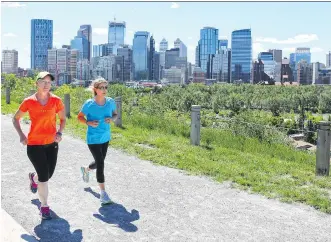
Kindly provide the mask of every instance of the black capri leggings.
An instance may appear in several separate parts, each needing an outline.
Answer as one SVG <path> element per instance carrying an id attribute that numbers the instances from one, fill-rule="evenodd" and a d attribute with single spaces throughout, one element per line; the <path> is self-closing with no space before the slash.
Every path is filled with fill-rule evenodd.
<path id="1" fill-rule="evenodd" d="M 37 173 L 39 182 L 47 182 L 52 176 L 54 172 L 56 165 L 57 161 L 58 149 L 59 148 L 58 143 L 55 142 L 50 144 L 44 145 L 28 145 L 27 148 L 27 154 L 35 169 Z"/>
<path id="2" fill-rule="evenodd" d="M 96 175 L 98 184 L 99 183 L 103 183 L 105 182 L 104 173 L 104 161 L 107 153 L 109 142 L 110 141 L 100 144 L 88 144 L 88 146 L 94 158 L 94 162 L 92 162 L 89 166 L 90 169 L 96 169 Z"/>

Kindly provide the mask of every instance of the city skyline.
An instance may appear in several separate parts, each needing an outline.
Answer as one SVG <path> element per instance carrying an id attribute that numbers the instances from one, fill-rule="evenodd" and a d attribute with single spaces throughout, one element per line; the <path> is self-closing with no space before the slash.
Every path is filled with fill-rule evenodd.
<path id="1" fill-rule="evenodd" d="M 219 39 L 227 38 L 231 49 L 231 32 L 240 29 L 251 28 L 252 32 L 253 52 L 253 59 L 256 59 L 259 52 L 266 51 L 270 49 L 283 49 L 283 57 L 288 57 L 298 47 L 307 47 L 311 48 L 312 57 L 311 61 L 326 63 L 326 54 L 331 48 L 330 43 L 331 35 L 330 31 L 325 31 L 324 23 L 317 18 L 308 18 L 309 21 L 302 21 L 301 25 L 290 20 L 296 7 L 300 6 L 300 16 L 309 16 L 315 7 L 323 17 L 327 15 L 327 8 L 331 6 L 331 3 L 273 3 L 269 2 L 261 3 L 254 2 L 249 3 L 223 2 L 212 3 L 186 2 L 173 3 L 169 2 L 142 2 L 138 3 L 116 2 L 100 2 L 94 3 L 88 2 L 72 3 L 59 2 L 25 3 L 2 3 L 2 19 L 4 23 L 11 23 L 2 26 L 2 37 L 1 50 L 14 49 L 18 51 L 19 67 L 30 68 L 30 40 L 31 36 L 30 29 L 31 19 L 39 18 L 53 20 L 53 47 L 60 48 L 64 45 L 69 45 L 81 25 L 88 24 L 92 25 L 92 45 L 108 43 L 108 23 L 116 17 L 116 21 L 126 21 L 125 43 L 132 46 L 134 33 L 138 31 L 146 31 L 154 36 L 157 51 L 159 51 L 160 41 L 164 38 L 168 41 L 170 49 L 177 38 L 181 39 L 187 47 L 188 61 L 195 64 L 195 51 L 200 35 L 200 29 L 207 26 L 219 29 Z M 161 8 L 164 17 L 160 17 L 157 10 Z M 270 17 L 270 10 L 278 15 Z M 17 19 L 19 15 L 20 21 L 11 22 L 12 19 Z M 70 21 L 62 16 L 66 15 L 70 16 Z M 205 7 L 206 11 L 201 12 L 201 7 Z M 44 11 L 45 7 L 53 11 Z M 92 7 L 99 11 L 91 11 Z M 79 11 L 74 10 L 79 6 Z M 143 18 L 139 16 L 148 16 Z"/>

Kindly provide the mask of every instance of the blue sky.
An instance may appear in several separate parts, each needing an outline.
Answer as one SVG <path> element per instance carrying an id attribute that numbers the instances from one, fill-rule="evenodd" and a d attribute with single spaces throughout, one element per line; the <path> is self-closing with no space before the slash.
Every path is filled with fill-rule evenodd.
<path id="1" fill-rule="evenodd" d="M 272 48 L 283 49 L 283 56 L 287 56 L 297 47 L 311 47 L 312 61 L 326 62 L 326 52 L 331 50 L 331 32 L 327 19 L 330 14 L 331 2 L 318 3 L 296 2 L 246 2 L 242 3 L 232 2 L 96 2 L 45 2 L 41 3 L 13 2 L 11 3 L 1 3 L 1 49 L 16 49 L 19 53 L 19 67 L 30 68 L 30 20 L 34 18 L 44 18 L 53 20 L 54 30 L 54 41 L 53 45 L 59 48 L 64 44 L 70 44 L 70 40 L 75 36 L 81 24 L 91 24 L 93 32 L 92 45 L 106 43 L 108 34 L 108 22 L 116 17 L 117 21 L 125 21 L 127 25 L 125 43 L 132 45 L 133 36 L 135 31 L 147 31 L 153 34 L 158 46 L 163 37 L 167 39 L 171 48 L 176 38 L 180 38 L 186 45 L 188 49 L 188 61 L 195 63 L 195 49 L 199 37 L 200 29 L 207 25 L 219 29 L 219 36 L 228 38 L 231 44 L 231 32 L 236 29 L 251 28 L 253 40 L 253 58 L 257 58 L 257 53 Z"/>

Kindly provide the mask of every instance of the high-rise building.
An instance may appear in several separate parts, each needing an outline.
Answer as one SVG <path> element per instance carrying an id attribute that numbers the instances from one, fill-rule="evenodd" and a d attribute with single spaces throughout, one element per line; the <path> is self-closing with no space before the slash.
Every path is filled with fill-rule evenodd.
<path id="1" fill-rule="evenodd" d="M 259 59 L 253 62 L 253 66 L 251 76 L 251 82 L 252 84 L 256 84 L 264 81 L 264 75 L 263 77 L 264 71 L 264 66 L 263 62 L 260 57 Z"/>
<path id="2" fill-rule="evenodd" d="M 199 67 L 195 67 L 193 71 L 193 83 L 205 83 L 206 81 L 206 73 L 202 70 L 203 69 Z"/>
<path id="3" fill-rule="evenodd" d="M 17 74 L 18 72 L 18 51 L 14 50 L 3 50 L 2 53 L 2 73 L 10 73 Z"/>
<path id="4" fill-rule="evenodd" d="M 107 43 L 105 44 L 93 45 L 93 57 L 98 57 L 107 56 L 111 54 L 115 54 L 113 53 L 113 49 L 114 45 L 112 44 Z"/>
<path id="5" fill-rule="evenodd" d="M 199 54 L 199 43 L 196 47 L 195 54 L 195 66 L 198 67 L 200 66 L 200 61 L 199 57 L 200 59 Z"/>
<path id="6" fill-rule="evenodd" d="M 47 50 L 53 48 L 53 20 L 39 19 L 32 19 L 31 22 L 31 69 L 39 70 L 43 71 L 47 70 Z"/>
<path id="7" fill-rule="evenodd" d="M 172 67 L 164 70 L 164 78 L 172 84 L 185 84 L 185 69 L 178 68 L 174 66 Z"/>
<path id="8" fill-rule="evenodd" d="M 55 80 L 58 85 L 67 84 L 71 82 L 70 60 L 71 56 L 71 50 L 65 48 L 57 49 L 53 48 L 55 49 L 52 49 L 48 50 L 48 62 L 47 60 L 48 66 L 48 72 L 50 72 L 55 78 Z"/>
<path id="9" fill-rule="evenodd" d="M 133 41 L 133 60 L 134 64 L 135 76 L 134 74 L 136 80 L 147 80 L 148 76 L 148 48 L 149 32 L 145 31 L 139 31 L 135 33 Z"/>
<path id="10" fill-rule="evenodd" d="M 312 67 L 306 60 L 303 59 L 297 63 L 297 82 L 301 85 L 308 85 L 312 84 L 313 77 L 312 74 L 313 74 Z"/>
<path id="11" fill-rule="evenodd" d="M 218 46 L 219 50 L 224 50 L 228 49 L 228 40 L 226 39 L 220 39 L 219 42 L 219 48 Z"/>
<path id="12" fill-rule="evenodd" d="M 158 52 L 154 52 L 154 56 L 153 61 L 154 61 L 153 68 L 154 68 L 153 73 L 153 77 L 154 79 L 152 80 L 159 81 L 161 78 L 160 57 L 160 53 Z"/>
<path id="13" fill-rule="evenodd" d="M 162 52 L 166 52 L 164 51 L 168 50 L 168 41 L 164 38 L 163 38 L 160 43 L 159 47 L 159 51 Z"/>
<path id="14" fill-rule="evenodd" d="M 300 61 L 302 61 L 303 60 L 307 62 L 307 64 L 310 64 L 311 62 L 311 57 L 310 48 L 296 48 L 295 57 L 295 61 L 297 65 Z"/>
<path id="15" fill-rule="evenodd" d="M 155 74 L 154 76 L 155 67 L 154 69 L 155 60 L 154 62 L 155 45 L 155 41 L 152 34 L 151 38 L 150 36 L 149 44 L 148 61 L 148 72 L 149 70 L 148 80 L 155 80 Z"/>
<path id="16" fill-rule="evenodd" d="M 326 66 L 327 68 L 331 67 L 331 51 L 328 51 L 330 52 L 326 54 Z"/>
<path id="17" fill-rule="evenodd" d="M 109 21 L 108 30 L 108 43 L 113 44 L 118 48 L 122 45 L 124 45 L 125 37 L 126 23 L 124 22 L 116 22 L 116 19 L 113 20 L 115 21 Z"/>
<path id="18" fill-rule="evenodd" d="M 70 80 L 72 81 L 77 78 L 77 65 L 79 58 L 79 51 L 76 49 L 70 49 L 70 55 L 69 70 Z"/>
<path id="19" fill-rule="evenodd" d="M 86 36 L 75 36 L 73 40 L 71 40 L 71 49 L 77 49 L 79 52 L 79 60 L 87 59 L 88 61 L 88 40 L 84 37 Z"/>
<path id="20" fill-rule="evenodd" d="M 86 59 L 79 59 L 77 63 L 77 79 L 80 80 L 90 80 L 90 64 L 88 60 Z"/>
<path id="21" fill-rule="evenodd" d="M 178 57 L 187 57 L 187 48 L 185 44 L 178 38 L 174 41 L 174 48 L 179 48 L 180 50 L 180 56 Z"/>
<path id="22" fill-rule="evenodd" d="M 173 48 L 171 49 L 166 51 L 165 56 L 165 69 L 170 69 L 171 67 L 175 67 L 177 63 L 178 57 L 179 59 L 180 52 L 179 48 Z"/>
<path id="23" fill-rule="evenodd" d="M 281 73 L 281 83 L 288 82 L 292 83 L 294 81 L 293 72 L 292 68 L 290 68 L 290 59 L 285 58 L 282 60 Z"/>
<path id="24" fill-rule="evenodd" d="M 282 50 L 274 49 L 269 49 L 269 52 L 273 54 L 273 60 L 276 61 L 276 62 L 281 64 L 282 62 Z"/>
<path id="25" fill-rule="evenodd" d="M 237 30 L 232 32 L 231 47 L 232 48 L 231 53 L 231 81 L 241 80 L 245 83 L 250 83 L 250 76 L 252 68 L 252 44 L 251 29 L 243 29 L 241 30 Z"/>
<path id="26" fill-rule="evenodd" d="M 88 57 L 86 58 L 90 61 L 92 57 L 92 29 L 91 25 L 81 25 L 79 30 L 78 31 L 77 36 L 82 37 L 80 36 L 84 36 L 87 39 L 88 43 L 86 48 L 87 48 Z"/>
<path id="27" fill-rule="evenodd" d="M 200 30 L 199 51 L 199 62 L 201 69 L 207 73 L 207 77 L 208 79 L 212 72 L 212 64 L 213 58 L 219 48 L 218 31 L 218 29 L 211 27 L 204 27 L 204 28 Z"/>
<path id="28" fill-rule="evenodd" d="M 263 61 L 273 61 L 274 58 L 272 53 L 268 52 L 260 52 L 258 56 L 258 59 L 261 59 Z"/>
<path id="29" fill-rule="evenodd" d="M 125 45 L 123 46 L 117 50 L 117 55 L 119 56 L 123 56 L 124 60 L 124 81 L 128 81 L 133 80 L 133 62 L 132 49 L 130 49 L 128 45 Z"/>

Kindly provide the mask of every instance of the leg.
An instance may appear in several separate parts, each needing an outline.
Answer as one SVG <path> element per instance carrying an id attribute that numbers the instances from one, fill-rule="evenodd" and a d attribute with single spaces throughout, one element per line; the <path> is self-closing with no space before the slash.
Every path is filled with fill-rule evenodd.
<path id="1" fill-rule="evenodd" d="M 107 151 L 108 150 L 109 142 L 104 142 L 106 143 L 102 144 L 102 148 L 103 162 L 102 161 L 103 167 L 102 171 L 104 174 L 104 161 L 106 157 Z M 105 183 L 99 183 L 99 186 L 102 191 L 106 190 L 105 189 Z"/>
<path id="2" fill-rule="evenodd" d="M 53 176 L 57 162 L 57 158 L 58 154 L 59 145 L 58 143 L 54 143 L 51 145 L 47 146 L 46 150 L 46 154 L 48 163 L 48 179 L 49 179 Z"/>
<path id="3" fill-rule="evenodd" d="M 97 172 L 96 170 L 97 179 L 98 183 L 104 183 L 103 166 L 103 161 L 102 144 L 93 144 L 88 146 L 94 158 L 96 166 Z"/>
<path id="4" fill-rule="evenodd" d="M 46 152 L 45 151 L 44 146 L 37 145 L 35 146 L 29 146 L 28 144 L 27 150 L 27 154 L 35 169 L 37 173 L 38 177 L 38 194 L 40 199 L 41 205 L 42 206 L 47 206 L 48 188 L 47 182 L 48 180 L 48 168 Z"/>

